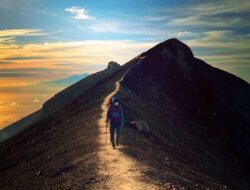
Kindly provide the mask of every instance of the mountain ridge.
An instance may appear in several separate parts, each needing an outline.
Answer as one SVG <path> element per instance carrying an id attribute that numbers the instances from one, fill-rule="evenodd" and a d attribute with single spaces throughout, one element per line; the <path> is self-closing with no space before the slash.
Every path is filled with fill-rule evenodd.
<path id="1" fill-rule="evenodd" d="M 249 132 L 247 126 L 249 122 L 248 96 L 250 92 L 249 84 L 238 78 L 221 70 L 217 69 L 194 57 L 190 48 L 176 39 L 169 39 L 144 52 L 109 74 L 100 73 L 94 76 L 103 76 L 96 80 L 76 97 L 56 111 L 49 113 L 43 120 L 16 136 L 1 144 L 1 154 L 6 156 L 0 158 L 1 168 L 4 178 L 0 181 L 3 187 L 28 187 L 35 186 L 41 189 L 45 186 L 57 189 L 68 188 L 80 189 L 84 188 L 91 189 L 116 189 L 112 184 L 115 176 L 112 172 L 111 162 L 104 162 L 100 152 L 108 153 L 112 161 L 120 158 L 126 161 L 126 157 L 136 161 L 134 166 L 139 173 L 135 178 L 142 181 L 161 189 L 249 189 L 249 177 L 247 173 L 248 152 L 247 152 Z M 99 129 L 105 124 L 97 122 L 105 118 L 105 100 L 112 92 L 121 100 L 125 111 L 126 125 L 122 133 L 121 146 L 116 152 L 112 152 L 102 141 L 105 137 L 104 131 Z M 149 137 L 131 128 L 131 121 L 142 121 L 146 121 L 150 129 Z M 119 179 L 132 185 L 125 175 L 121 174 Z M 82 82 L 68 89 L 83 88 Z M 114 170 L 119 172 L 119 165 L 114 164 Z M 21 173 L 25 172 L 24 180 L 17 175 Z M 11 182 L 9 176 L 16 176 L 15 180 Z M 108 169 L 109 174 L 101 173 Z M 11 164 L 7 160 L 12 160 Z M 57 98 L 63 95 L 53 97 Z"/>

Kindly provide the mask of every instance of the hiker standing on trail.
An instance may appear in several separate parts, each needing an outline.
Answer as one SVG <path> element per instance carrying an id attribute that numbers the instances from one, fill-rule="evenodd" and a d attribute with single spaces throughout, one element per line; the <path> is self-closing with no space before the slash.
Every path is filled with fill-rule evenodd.
<path id="1" fill-rule="evenodd" d="M 113 96 L 110 101 L 110 102 L 107 113 L 106 123 L 108 123 L 110 120 L 110 140 L 112 144 L 113 148 L 115 148 L 115 143 L 116 141 L 116 146 L 119 146 L 120 131 L 124 124 L 124 120 L 123 109 L 119 101 L 116 97 Z M 114 141 L 114 134 L 116 130 L 116 138 Z"/>

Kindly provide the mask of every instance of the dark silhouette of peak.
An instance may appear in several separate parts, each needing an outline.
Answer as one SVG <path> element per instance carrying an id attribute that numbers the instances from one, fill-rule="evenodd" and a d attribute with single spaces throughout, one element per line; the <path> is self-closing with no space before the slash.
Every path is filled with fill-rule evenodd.
<path id="1" fill-rule="evenodd" d="M 119 70 L 120 66 L 117 62 L 111 61 L 108 63 L 107 70 L 110 70 L 112 72 Z"/>
<path id="2" fill-rule="evenodd" d="M 141 70 L 144 74 L 144 76 L 150 76 L 154 75 L 160 79 L 166 80 L 166 77 L 175 75 L 177 74 L 191 81 L 192 73 L 195 68 L 196 61 L 191 50 L 188 46 L 176 39 L 169 39 L 157 45 L 145 52 L 140 55 L 140 59 L 138 62 L 142 63 L 135 68 L 141 67 Z"/>
<path id="3" fill-rule="evenodd" d="M 165 54 L 165 56 L 168 56 L 169 54 L 170 53 L 177 56 L 180 56 L 180 58 L 189 58 L 194 57 L 192 52 L 190 48 L 185 44 L 177 39 L 173 38 L 172 38 L 158 44 L 144 53 L 143 52 L 142 56 L 147 55 L 151 55 L 155 53 L 158 54 Z"/>
<path id="4" fill-rule="evenodd" d="M 123 102 L 133 105 L 137 104 L 138 113 L 142 110 L 147 110 L 147 113 L 140 113 L 138 117 L 148 120 L 153 127 L 158 140 L 168 147 L 170 142 L 180 141 L 171 145 L 174 151 L 181 155 L 186 155 L 184 159 L 189 159 L 197 166 L 204 169 L 212 175 L 219 175 L 222 168 L 228 171 L 232 169 L 227 164 L 232 165 L 236 160 L 239 168 L 249 167 L 250 153 L 249 149 L 250 145 L 250 131 L 249 127 L 250 121 L 250 85 L 243 80 L 231 74 L 211 66 L 199 59 L 195 58 L 191 50 L 188 46 L 176 39 L 169 39 L 157 45 L 138 56 L 134 64 L 126 74 L 121 84 L 124 93 L 129 93 L 131 98 L 131 92 L 141 99 L 138 104 L 130 99 L 124 99 Z M 212 166 L 203 164 L 203 163 L 217 163 Z M 148 107 L 142 104 L 143 101 L 148 102 Z M 223 180 L 229 181 L 226 175 Z M 126 97 L 123 93 L 121 97 Z M 189 154 L 190 151 L 195 154 Z"/>

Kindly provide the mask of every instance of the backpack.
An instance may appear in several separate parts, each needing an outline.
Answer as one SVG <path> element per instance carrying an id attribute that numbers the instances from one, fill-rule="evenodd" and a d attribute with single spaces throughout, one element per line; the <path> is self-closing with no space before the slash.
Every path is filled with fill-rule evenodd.
<path id="1" fill-rule="evenodd" d="M 120 106 L 119 104 L 118 108 L 116 108 L 113 106 L 110 107 L 110 117 L 109 115 L 112 124 L 120 124 L 121 120 L 121 113 Z"/>

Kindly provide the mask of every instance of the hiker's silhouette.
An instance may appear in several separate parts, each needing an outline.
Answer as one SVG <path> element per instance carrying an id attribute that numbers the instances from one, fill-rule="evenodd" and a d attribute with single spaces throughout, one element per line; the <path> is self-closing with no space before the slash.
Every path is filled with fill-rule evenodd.
<path id="1" fill-rule="evenodd" d="M 110 99 L 110 101 L 108 105 L 107 115 L 106 119 L 106 123 L 110 122 L 110 140 L 113 147 L 115 148 L 115 146 L 119 146 L 120 132 L 124 124 L 124 117 L 123 108 L 121 104 L 120 103 L 119 99 L 114 96 Z M 115 135 L 115 131 L 116 133 L 116 140 L 114 137 Z"/>

